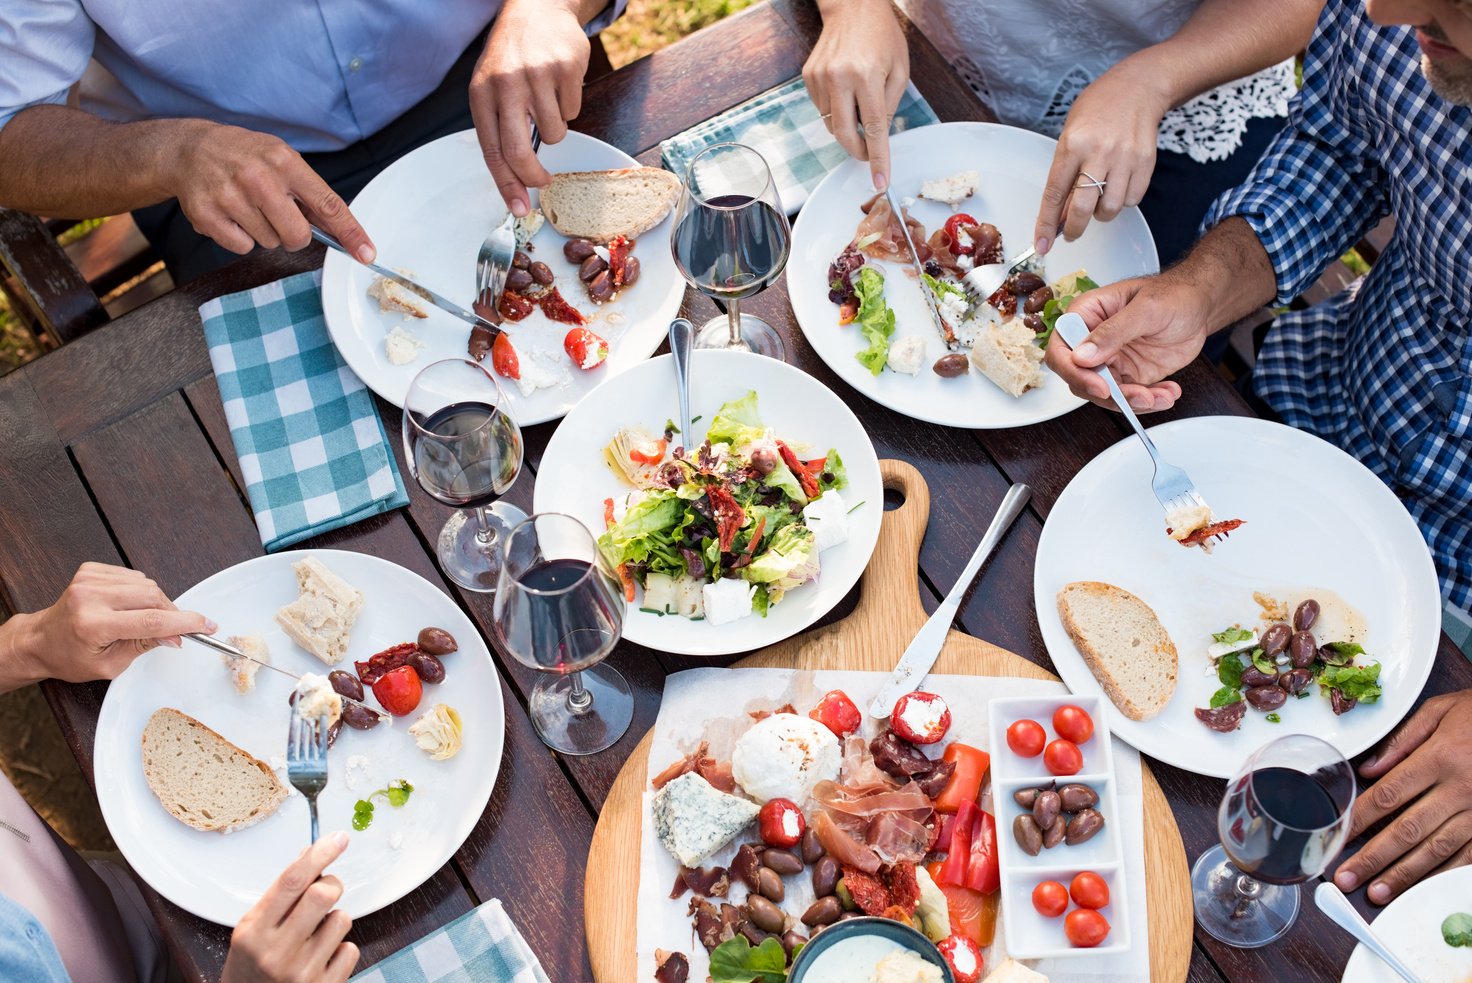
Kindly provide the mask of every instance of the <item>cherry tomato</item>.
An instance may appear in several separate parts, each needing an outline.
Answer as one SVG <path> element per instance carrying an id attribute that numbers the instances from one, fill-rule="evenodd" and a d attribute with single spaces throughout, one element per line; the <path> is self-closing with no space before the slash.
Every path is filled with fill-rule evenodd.
<path id="1" fill-rule="evenodd" d="M 976 219 L 965 213 L 957 213 L 944 222 L 944 230 L 951 243 L 951 251 L 956 255 L 968 255 L 975 251 L 972 243 L 960 244 L 958 233 L 961 229 L 975 229 L 978 225 Z"/>
<path id="2" fill-rule="evenodd" d="M 520 379 L 519 364 L 519 357 L 507 334 L 503 332 L 497 336 L 492 345 L 492 364 L 497 374 L 505 378 L 514 379 Z"/>
<path id="3" fill-rule="evenodd" d="M 586 328 L 576 327 L 568 332 L 564 340 L 564 348 L 572 362 L 582 370 L 591 370 L 601 365 L 608 358 L 609 346 L 607 341 Z"/>
<path id="4" fill-rule="evenodd" d="M 894 706 L 890 719 L 890 727 L 901 738 L 914 744 L 931 744 L 942 740 L 951 723 L 951 714 L 945 700 L 937 694 L 915 691 L 901 696 Z"/>
<path id="5" fill-rule="evenodd" d="M 1092 718 L 1085 710 L 1075 705 L 1063 705 L 1056 710 L 1053 717 L 1053 727 L 1058 736 L 1077 744 L 1082 744 L 1091 739 L 1094 729 Z"/>
<path id="6" fill-rule="evenodd" d="M 1107 920 L 1097 911 L 1085 908 L 1079 908 L 1069 913 L 1065 919 L 1065 934 L 1070 944 L 1076 947 L 1089 948 L 1098 946 L 1109 934 L 1110 926 Z"/>
<path id="7" fill-rule="evenodd" d="M 806 828 L 806 822 L 799 807 L 789 799 L 776 798 L 768 801 L 759 812 L 759 831 L 762 841 L 772 847 L 789 848 L 798 844 Z"/>
<path id="8" fill-rule="evenodd" d="M 1036 910 L 1047 918 L 1060 917 L 1068 908 L 1069 892 L 1060 881 L 1049 880 L 1039 883 L 1034 889 L 1032 895 L 1032 902 Z"/>
<path id="9" fill-rule="evenodd" d="M 1015 722 L 1008 727 L 1006 736 L 1009 748 L 1017 755 L 1028 758 L 1035 757 L 1043 751 L 1046 740 L 1046 734 L 1042 726 L 1032 719 L 1024 719 Z"/>
<path id="10" fill-rule="evenodd" d="M 374 694 L 380 704 L 393 715 L 404 716 L 413 712 L 419 705 L 422 693 L 422 686 L 419 676 L 412 666 L 404 665 L 387 672 L 372 684 Z"/>
<path id="11" fill-rule="evenodd" d="M 1050 773 L 1056 776 L 1074 775 L 1082 769 L 1083 757 L 1077 745 L 1070 741 L 1061 738 L 1049 743 L 1044 752 L 1044 765 Z"/>
<path id="12" fill-rule="evenodd" d="M 822 724 L 840 738 L 857 731 L 862 724 L 862 714 L 847 694 L 840 690 L 828 692 L 809 713 L 809 717 Z"/>
<path id="13" fill-rule="evenodd" d="M 1084 871 L 1075 876 L 1070 885 L 1069 894 L 1077 905 L 1082 908 L 1097 910 L 1109 904 L 1109 889 L 1106 881 L 1099 874 L 1089 871 Z"/>
<path id="14" fill-rule="evenodd" d="M 984 968 L 984 962 L 980 948 L 976 942 L 969 938 L 959 935 L 952 935 L 938 943 L 937 947 L 951 968 L 956 983 L 978 983 Z"/>

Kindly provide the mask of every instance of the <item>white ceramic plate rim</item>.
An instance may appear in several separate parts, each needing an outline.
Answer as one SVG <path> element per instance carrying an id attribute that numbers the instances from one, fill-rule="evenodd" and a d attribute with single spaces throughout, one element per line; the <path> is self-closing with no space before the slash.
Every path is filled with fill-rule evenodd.
<path id="1" fill-rule="evenodd" d="M 1395 899 L 1373 919 L 1371 927 L 1384 944 L 1418 971 L 1424 968 L 1412 961 L 1419 945 L 1425 943 L 1435 947 L 1445 947 L 1440 932 L 1441 922 L 1452 913 L 1472 909 L 1472 866 L 1465 866 L 1449 870 L 1420 882 Z M 1342 979 L 1343 983 L 1390 983 L 1400 978 L 1362 945 L 1356 945 L 1346 966 Z M 1426 977 L 1426 983 L 1462 983 L 1468 976 L 1465 968 L 1452 978 Z M 1453 951 L 1446 947 L 1449 954 L 1469 962 L 1466 949 Z M 1426 933 L 1424 939 L 1413 935 L 1413 931 Z"/>

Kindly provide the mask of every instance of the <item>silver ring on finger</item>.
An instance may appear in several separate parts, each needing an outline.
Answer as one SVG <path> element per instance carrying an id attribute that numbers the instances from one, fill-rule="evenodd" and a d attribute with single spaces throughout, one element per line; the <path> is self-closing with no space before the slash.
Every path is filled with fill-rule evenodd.
<path id="1" fill-rule="evenodd" d="M 825 123 L 831 121 L 833 113 L 824 113 L 819 116 Z"/>
<path id="2" fill-rule="evenodd" d="M 1076 185 L 1077 188 L 1091 188 L 1097 190 L 1102 194 L 1108 182 L 1095 178 L 1087 172 L 1081 170 L 1080 175 L 1081 179 Z"/>

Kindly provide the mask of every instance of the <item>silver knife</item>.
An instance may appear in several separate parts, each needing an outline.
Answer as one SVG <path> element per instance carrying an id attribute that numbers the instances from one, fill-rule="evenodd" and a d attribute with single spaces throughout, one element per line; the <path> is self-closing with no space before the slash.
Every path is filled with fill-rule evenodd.
<path id="1" fill-rule="evenodd" d="M 938 658 L 964 595 L 986 560 L 1029 500 L 1031 492 L 1029 486 L 1018 482 L 1009 489 L 980 543 L 952 588 L 907 647 L 896 668 L 870 705 L 870 715 L 880 719 L 888 719 L 896 701 L 904 694 L 917 689 Z"/>
<path id="2" fill-rule="evenodd" d="M 893 195 L 892 185 L 887 185 L 885 195 L 902 231 L 911 259 L 917 271 L 917 280 L 927 305 L 928 310 L 935 326 L 950 351 L 960 350 L 960 344 L 953 332 L 948 329 L 940 314 L 934 293 L 919 275 L 923 273 L 923 266 L 919 259 L 918 252 L 907 225 L 903 211 Z"/>
<path id="3" fill-rule="evenodd" d="M 434 306 L 474 326 L 482 327 L 490 331 L 493 339 L 502 332 L 501 327 L 467 309 L 455 304 L 443 296 L 402 274 L 377 264 L 369 262 L 361 264 L 377 274 L 411 289 L 417 294 L 426 295 Z M 349 256 L 356 262 L 361 262 L 332 236 L 314 226 L 311 231 L 313 238 Z"/>
<path id="4" fill-rule="evenodd" d="M 250 661 L 260 666 L 289 677 L 300 683 L 302 677 L 272 664 L 251 657 L 235 646 L 204 633 L 184 633 L 182 637 L 189 639 L 224 654 Z M 341 696 L 345 702 L 358 705 L 384 719 L 390 719 L 390 715 L 349 697 Z"/>

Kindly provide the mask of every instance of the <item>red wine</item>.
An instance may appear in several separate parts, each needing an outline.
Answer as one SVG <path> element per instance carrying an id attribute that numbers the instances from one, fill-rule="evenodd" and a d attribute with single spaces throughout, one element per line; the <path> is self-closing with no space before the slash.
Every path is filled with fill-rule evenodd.
<path id="1" fill-rule="evenodd" d="M 515 575 L 515 585 L 498 592 L 495 609 L 498 629 L 503 643 L 522 663 L 561 674 L 580 670 L 604 658 L 616 643 L 621 631 L 624 602 L 613 581 L 587 561 L 570 557 L 536 561 Z M 519 560 L 514 542 L 507 569 L 515 570 Z"/>
<path id="2" fill-rule="evenodd" d="M 443 503 L 464 508 L 482 507 L 494 503 L 514 482 L 521 463 L 520 434 L 514 423 L 495 405 L 477 402 L 463 402 L 446 406 L 429 416 L 412 434 L 415 477 L 427 493 Z"/>
<path id="3" fill-rule="evenodd" d="M 714 298 L 742 299 L 759 293 L 779 276 L 786 264 L 790 245 L 790 230 L 785 216 L 767 202 L 745 195 L 731 194 L 694 202 L 674 233 L 673 252 L 684 276 L 701 292 Z"/>
<path id="4" fill-rule="evenodd" d="M 1296 884 L 1324 869 L 1325 855 L 1335 841 L 1345 814 L 1328 789 L 1311 774 L 1282 766 L 1259 769 L 1231 785 L 1223 805 L 1223 844 L 1236 867 L 1262 881 L 1279 884 Z"/>

